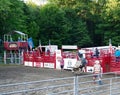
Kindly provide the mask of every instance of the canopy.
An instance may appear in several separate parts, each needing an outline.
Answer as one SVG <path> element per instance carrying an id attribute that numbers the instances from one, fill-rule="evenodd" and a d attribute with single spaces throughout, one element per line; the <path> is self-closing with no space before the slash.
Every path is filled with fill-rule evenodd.
<path id="1" fill-rule="evenodd" d="M 20 36 L 18 38 L 19 41 L 24 41 L 28 39 L 28 35 L 20 31 L 19 31 L 14 30 L 6 34 L 4 34 L 4 41 L 9 41 L 10 40 L 11 41 L 12 40 L 12 36 L 15 34 L 19 34 Z"/>
<path id="2" fill-rule="evenodd" d="M 10 35 L 16 33 L 22 36 L 28 35 L 20 31 L 19 31 L 14 30 L 4 35 Z"/>
<path id="3" fill-rule="evenodd" d="M 12 31 L 14 32 L 24 36 L 25 34 L 26 36 L 26 34 L 19 31 Z"/>

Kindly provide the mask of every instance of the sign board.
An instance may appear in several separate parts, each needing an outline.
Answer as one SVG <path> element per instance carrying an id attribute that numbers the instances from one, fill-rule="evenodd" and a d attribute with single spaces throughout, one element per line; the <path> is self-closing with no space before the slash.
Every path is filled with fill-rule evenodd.
<path id="1" fill-rule="evenodd" d="M 78 49 L 76 45 L 62 45 L 62 49 Z"/>
<path id="2" fill-rule="evenodd" d="M 47 50 L 50 50 L 51 53 L 55 53 L 56 50 L 58 50 L 58 46 L 56 45 L 50 45 L 46 46 L 45 50 L 47 53 Z"/>
<path id="3" fill-rule="evenodd" d="M 48 62 L 44 63 L 44 67 L 47 68 L 54 68 L 55 63 L 46 63 Z"/>
<path id="4" fill-rule="evenodd" d="M 17 48 L 17 46 L 18 48 L 17 43 L 9 43 L 9 48 Z"/>
<path id="5" fill-rule="evenodd" d="M 74 66 L 77 60 L 77 59 L 65 58 L 64 59 L 64 69 L 68 69 L 72 70 L 72 69 Z"/>
<path id="6" fill-rule="evenodd" d="M 93 73 L 93 66 L 87 66 L 86 71 L 87 72 Z"/>
<path id="7" fill-rule="evenodd" d="M 93 66 L 87 66 L 86 71 L 86 72 L 93 73 L 94 69 Z M 101 68 L 101 74 L 103 72 L 103 68 Z"/>

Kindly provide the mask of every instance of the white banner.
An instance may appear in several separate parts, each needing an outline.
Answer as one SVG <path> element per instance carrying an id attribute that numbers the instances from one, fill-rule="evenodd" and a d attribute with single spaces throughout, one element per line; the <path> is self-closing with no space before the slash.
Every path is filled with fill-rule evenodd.
<path id="1" fill-rule="evenodd" d="M 71 70 L 74 66 L 76 63 L 77 59 L 65 58 L 64 59 L 64 69 L 70 69 Z"/>
<path id="2" fill-rule="evenodd" d="M 47 68 L 54 68 L 55 63 L 44 63 L 44 67 Z"/>

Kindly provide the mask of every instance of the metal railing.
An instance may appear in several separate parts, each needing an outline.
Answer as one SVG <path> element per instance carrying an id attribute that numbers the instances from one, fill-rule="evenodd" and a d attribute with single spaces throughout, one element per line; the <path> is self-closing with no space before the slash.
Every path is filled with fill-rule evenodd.
<path id="1" fill-rule="evenodd" d="M 4 60 L 4 64 L 22 64 L 23 62 L 23 58 L 21 52 L 14 52 L 10 51 L 10 53 L 8 53 L 5 51 L 4 50 L 4 55 L 3 56 Z"/>
<path id="2" fill-rule="evenodd" d="M 81 75 L 76 75 L 72 77 L 60 78 L 44 80 L 36 81 L 26 82 L 20 83 L 8 84 L 4 84 L 0 85 L 0 95 L 119 95 L 120 93 L 119 88 L 120 90 L 120 76 L 114 73 L 106 73 L 102 74 L 102 85 L 98 84 L 99 80 L 98 81 L 97 79 L 95 84 L 92 79 L 93 75 L 92 74 L 80 76 Z"/>

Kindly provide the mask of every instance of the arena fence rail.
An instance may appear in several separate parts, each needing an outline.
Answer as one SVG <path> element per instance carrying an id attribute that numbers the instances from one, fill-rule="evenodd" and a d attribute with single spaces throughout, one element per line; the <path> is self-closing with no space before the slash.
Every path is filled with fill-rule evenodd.
<path id="1" fill-rule="evenodd" d="M 120 93 L 119 88 L 120 90 L 120 76 L 113 72 L 109 72 L 111 73 L 105 73 L 101 75 L 102 77 L 101 82 L 102 80 L 102 84 L 100 86 L 99 81 L 100 80 L 96 80 L 96 82 L 93 82 L 92 77 L 93 79 L 93 74 L 83 75 L 76 75 L 72 77 L 60 78 L 44 80 L 36 81 L 26 82 L 20 83 L 8 84 L 4 84 L 0 85 L 0 95 L 119 95 Z"/>

